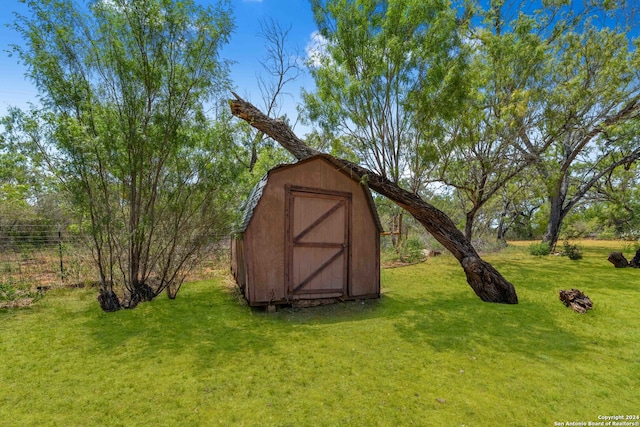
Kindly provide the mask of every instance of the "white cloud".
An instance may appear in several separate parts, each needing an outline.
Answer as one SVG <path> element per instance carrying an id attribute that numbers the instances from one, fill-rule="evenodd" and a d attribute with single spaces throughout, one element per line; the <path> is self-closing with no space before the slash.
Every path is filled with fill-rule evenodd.
<path id="1" fill-rule="evenodd" d="M 483 44 L 481 39 L 477 37 L 472 38 L 468 36 L 464 36 L 462 40 L 462 43 L 470 47 L 475 52 L 479 51 Z"/>
<path id="2" fill-rule="evenodd" d="M 321 64 L 322 60 L 328 56 L 327 49 L 328 42 L 326 38 L 321 35 L 319 31 L 314 31 L 310 36 L 309 40 L 305 48 L 305 53 L 306 51 L 308 65 L 313 68 L 318 68 Z"/>
<path id="3" fill-rule="evenodd" d="M 119 5 L 113 0 L 101 0 L 96 3 L 96 6 L 104 8 L 113 10 L 117 12 L 122 12 L 124 9 L 124 7 Z"/>

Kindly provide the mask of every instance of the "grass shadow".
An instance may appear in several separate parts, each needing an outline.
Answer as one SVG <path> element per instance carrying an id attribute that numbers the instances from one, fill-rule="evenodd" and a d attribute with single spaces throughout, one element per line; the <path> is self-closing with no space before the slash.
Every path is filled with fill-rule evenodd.
<path id="1" fill-rule="evenodd" d="M 236 299 L 234 295 L 215 281 L 186 284 L 176 300 L 170 300 L 162 295 L 152 302 L 142 304 L 132 310 L 123 310 L 113 313 L 103 313 L 96 304 L 88 308 L 84 316 L 88 320 L 83 324 L 94 341 L 99 351 L 110 352 L 134 353 L 143 359 L 154 360 L 161 358 L 164 353 L 171 354 L 188 353 L 197 357 L 206 363 L 214 363 L 218 360 L 235 355 L 268 350 L 272 342 L 266 338 L 268 332 L 261 329 L 256 323 L 257 318 L 251 315 L 251 310 Z"/>
<path id="2" fill-rule="evenodd" d="M 396 304 L 413 307 L 404 314 L 404 322 L 398 324 L 397 329 L 400 336 L 413 343 L 423 343 L 438 352 L 473 349 L 479 347 L 499 353 L 517 353 L 527 357 L 565 357 L 585 350 L 584 339 L 572 331 L 563 327 L 557 320 L 557 315 L 544 304 L 533 302 L 522 302 L 517 305 L 490 304 L 462 297 L 460 298 L 449 295 L 443 295 L 428 299 L 412 299 L 394 296 Z"/>
<path id="3" fill-rule="evenodd" d="M 618 348 L 620 338 L 618 334 L 603 333 L 610 330 L 624 331 L 628 320 L 627 314 L 640 293 L 640 272 L 634 269 L 616 269 L 607 262 L 608 248 L 588 247 L 583 259 L 575 261 L 560 256 L 532 257 L 520 250 L 512 250 L 509 258 L 502 254 L 487 258 L 516 288 L 520 302 L 516 305 L 487 304 L 480 301 L 461 285 L 465 281 L 461 272 L 448 267 L 455 266 L 452 261 L 442 260 L 437 267 L 422 266 L 423 275 L 433 280 L 433 290 L 417 292 L 395 292 L 389 296 L 397 310 L 405 310 L 404 321 L 397 325 L 398 333 L 408 341 L 423 343 L 438 351 L 445 351 L 459 347 L 480 346 L 494 351 L 515 353 L 527 358 L 569 358 L 579 354 L 588 355 L 589 351 L 606 352 L 608 348 Z M 590 296 L 594 303 L 594 310 L 585 315 L 580 315 L 563 306 L 558 297 L 559 289 L 579 288 Z M 413 273 L 408 272 L 393 278 L 394 281 L 411 279 Z M 449 273 L 445 276 L 438 275 L 443 269 Z"/>
<path id="4" fill-rule="evenodd" d="M 382 294 L 380 298 L 354 301 L 347 301 L 330 304 L 311 307 L 281 307 L 274 313 L 269 313 L 261 309 L 256 309 L 254 313 L 269 322 L 276 324 L 287 324 L 299 326 L 316 324 L 328 325 L 349 322 L 355 322 L 378 318 L 384 314 L 380 311 L 384 304 L 385 296 Z"/>

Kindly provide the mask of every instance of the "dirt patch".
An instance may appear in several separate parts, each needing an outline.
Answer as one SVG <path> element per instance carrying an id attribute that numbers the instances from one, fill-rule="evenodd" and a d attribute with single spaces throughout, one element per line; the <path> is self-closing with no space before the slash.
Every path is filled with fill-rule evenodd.
<path id="1" fill-rule="evenodd" d="M 387 269 L 403 267 L 414 265 L 426 262 L 428 258 L 429 257 L 424 258 L 417 261 L 409 262 L 395 261 L 391 261 L 383 263 L 382 267 L 383 269 Z"/>
<path id="2" fill-rule="evenodd" d="M 26 298 L 19 298 L 14 300 L 8 301 L 0 301 L 0 309 L 21 308 L 26 308 L 31 306 L 36 299 L 32 297 L 28 297 Z"/>

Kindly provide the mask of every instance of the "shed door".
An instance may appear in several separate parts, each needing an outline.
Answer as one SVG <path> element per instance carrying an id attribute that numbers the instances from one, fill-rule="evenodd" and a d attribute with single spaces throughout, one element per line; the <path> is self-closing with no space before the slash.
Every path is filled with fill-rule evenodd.
<path id="1" fill-rule="evenodd" d="M 288 291 L 290 297 L 294 298 L 306 295 L 318 297 L 334 297 L 346 295 L 347 291 L 350 244 L 350 230 L 351 194 L 298 187 L 287 186 L 286 215 L 287 264 L 286 268 Z"/>

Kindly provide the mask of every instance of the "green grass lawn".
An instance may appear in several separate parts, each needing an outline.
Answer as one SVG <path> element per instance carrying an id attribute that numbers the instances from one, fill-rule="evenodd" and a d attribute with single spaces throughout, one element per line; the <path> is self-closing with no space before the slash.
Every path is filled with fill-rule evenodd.
<path id="1" fill-rule="evenodd" d="M 383 297 L 379 300 L 295 310 L 285 309 L 273 314 L 250 310 L 237 296 L 225 271 L 211 280 L 186 284 L 176 300 L 160 299 L 129 311 L 103 314 L 96 301 L 95 289 L 63 289 L 52 291 L 30 308 L 0 310 L 0 426 L 91 425 L 358 426 L 552 426 L 556 423 L 600 421 L 597 416 L 640 415 L 640 269 L 615 269 L 605 260 L 610 251 L 624 249 L 624 243 L 583 243 L 584 259 L 575 262 L 563 257 L 532 257 L 523 245 L 511 246 L 499 254 L 486 256 L 517 288 L 520 305 L 484 304 L 471 292 L 454 257 L 444 256 L 413 266 L 382 271 Z M 565 307 L 558 299 L 559 289 L 579 288 L 592 299 L 595 309 L 582 316 Z"/>

